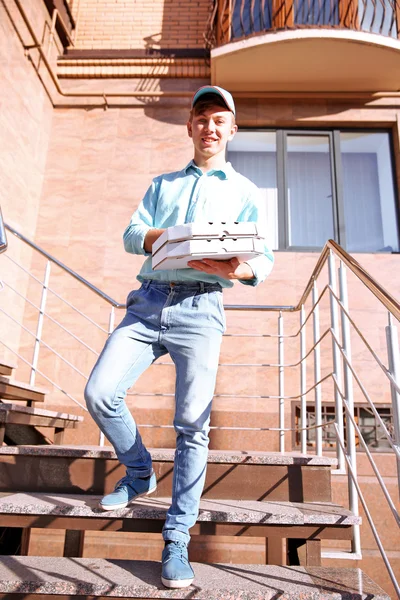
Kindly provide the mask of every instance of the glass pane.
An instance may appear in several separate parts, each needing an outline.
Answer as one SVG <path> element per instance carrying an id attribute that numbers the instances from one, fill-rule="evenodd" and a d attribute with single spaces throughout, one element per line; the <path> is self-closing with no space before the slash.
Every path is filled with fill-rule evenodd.
<path id="1" fill-rule="evenodd" d="M 333 195 L 331 177 L 329 136 L 288 135 L 287 140 L 287 180 L 289 239 L 289 246 L 322 248 L 329 238 L 334 238 L 334 224 L 332 199 Z"/>
<path id="2" fill-rule="evenodd" d="M 232 38 L 239 38 L 250 35 L 255 32 L 259 32 L 271 29 L 272 25 L 271 10 L 271 0 L 264 1 L 258 0 L 243 2 L 237 0 L 233 2 L 232 14 L 232 30 L 231 32 Z"/>
<path id="3" fill-rule="evenodd" d="M 251 180 L 258 186 L 265 201 L 266 213 L 268 230 L 267 235 L 267 243 L 273 249 L 277 249 L 279 244 L 278 229 L 278 199 L 276 165 L 276 132 L 238 132 L 235 136 L 232 142 L 228 143 L 228 150 L 227 157 L 237 171 Z"/>
<path id="4" fill-rule="evenodd" d="M 338 0 L 294 0 L 293 4 L 294 8 L 294 21 L 296 25 L 339 25 L 339 4 Z"/>
<path id="5" fill-rule="evenodd" d="M 362 30 L 380 34 L 389 37 L 397 38 L 396 14 L 395 3 L 391 0 L 379 0 L 379 3 L 375 0 L 359 0 L 358 4 L 359 8 L 360 27 Z"/>
<path id="6" fill-rule="evenodd" d="M 385 251 L 390 252 L 399 250 L 399 241 L 397 219 L 395 203 L 392 161 L 388 133 L 373 132 L 369 133 L 355 133 L 340 133 L 343 176 L 344 215 L 346 235 L 346 249 L 351 252 L 370 252 Z"/>

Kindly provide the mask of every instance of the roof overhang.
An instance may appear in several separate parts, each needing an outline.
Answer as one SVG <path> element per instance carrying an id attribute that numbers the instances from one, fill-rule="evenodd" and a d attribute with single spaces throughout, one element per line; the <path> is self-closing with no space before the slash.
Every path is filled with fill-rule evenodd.
<path id="1" fill-rule="evenodd" d="M 400 90 L 400 40 L 360 31 L 325 29 L 296 29 L 263 34 L 226 44 L 211 51 L 211 72 L 212 84 L 222 86 L 233 92 L 237 91 L 260 92 L 268 91 L 289 92 L 311 91 L 320 92 L 391 92 Z"/>

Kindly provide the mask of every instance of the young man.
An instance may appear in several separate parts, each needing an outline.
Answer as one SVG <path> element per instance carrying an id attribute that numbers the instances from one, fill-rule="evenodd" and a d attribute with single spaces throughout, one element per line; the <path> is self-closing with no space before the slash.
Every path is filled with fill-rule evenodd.
<path id="1" fill-rule="evenodd" d="M 194 94 L 187 130 L 194 147 L 194 158 L 183 170 L 156 177 L 124 233 L 124 244 L 127 252 L 147 255 L 138 278 L 142 286 L 128 295 L 126 316 L 110 337 L 92 372 L 85 391 L 85 397 L 90 414 L 113 446 L 120 461 L 126 468 L 126 475 L 116 486 L 115 490 L 102 499 L 101 506 L 105 511 L 124 507 L 135 498 L 155 492 L 156 480 L 150 455 L 144 445 L 134 420 L 125 403 L 126 392 L 145 369 L 161 356 L 169 353 L 176 367 L 176 382 L 174 427 L 177 435 L 171 506 L 168 511 L 163 530 L 165 545 L 162 555 L 162 582 L 168 588 L 178 588 L 190 585 L 195 577 L 188 558 L 189 529 L 195 524 L 206 473 L 210 414 L 218 364 L 221 340 L 225 329 L 222 288 L 232 286 L 234 280 L 253 286 L 264 280 L 272 269 L 273 254 L 266 248 L 263 256 L 241 263 L 236 259 L 225 261 L 204 260 L 190 262 L 187 269 L 151 271 L 151 246 L 167 227 L 188 222 L 203 221 L 225 222 L 248 221 L 258 222 L 265 232 L 263 212 L 256 186 L 235 171 L 225 159 L 226 147 L 237 131 L 234 102 L 230 93 L 216 86 L 204 86 Z"/>

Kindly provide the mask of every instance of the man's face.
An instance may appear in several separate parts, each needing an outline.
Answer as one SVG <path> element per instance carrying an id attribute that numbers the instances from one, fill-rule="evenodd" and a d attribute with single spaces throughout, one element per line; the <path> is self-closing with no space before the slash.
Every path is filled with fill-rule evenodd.
<path id="1" fill-rule="evenodd" d="M 199 155 L 206 159 L 225 151 L 227 143 L 232 140 L 237 130 L 237 126 L 234 123 L 232 113 L 227 109 L 225 109 L 220 106 L 211 106 L 199 114 L 193 115 L 192 121 L 187 122 L 188 136 L 192 138 L 195 150 L 195 154 Z"/>

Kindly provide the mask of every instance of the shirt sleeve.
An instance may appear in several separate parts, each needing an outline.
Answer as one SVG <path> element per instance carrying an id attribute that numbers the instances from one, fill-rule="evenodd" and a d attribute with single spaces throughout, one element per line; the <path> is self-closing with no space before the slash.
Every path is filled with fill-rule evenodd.
<path id="1" fill-rule="evenodd" d="M 267 226 L 265 206 L 258 188 L 255 188 L 249 197 L 247 202 L 238 218 L 238 222 L 256 222 L 259 230 L 264 238 L 264 254 L 248 260 L 246 262 L 252 270 L 254 275 L 254 279 L 244 280 L 239 280 L 243 285 L 257 286 L 265 280 L 272 270 L 274 262 L 274 256 L 272 250 L 268 247 L 267 232 Z"/>
<path id="2" fill-rule="evenodd" d="M 159 188 L 159 182 L 156 177 L 153 181 L 136 211 L 132 215 L 130 222 L 123 235 L 124 249 L 129 253 L 149 256 L 151 253 L 146 252 L 144 248 L 144 242 L 147 232 L 151 229 L 155 227 L 154 221 L 157 203 Z"/>

